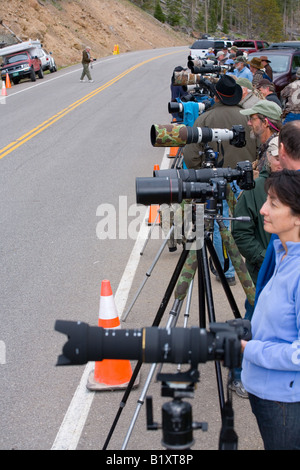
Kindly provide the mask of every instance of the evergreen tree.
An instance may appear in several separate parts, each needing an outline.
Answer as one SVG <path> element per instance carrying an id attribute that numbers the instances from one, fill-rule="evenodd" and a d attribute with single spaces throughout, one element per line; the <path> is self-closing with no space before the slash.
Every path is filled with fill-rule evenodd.
<path id="1" fill-rule="evenodd" d="M 161 1 L 157 0 L 156 2 L 154 14 L 154 17 L 158 20 L 163 23 L 165 22 L 165 16 L 161 7 L 160 2 Z"/>
<path id="2" fill-rule="evenodd" d="M 179 26 L 181 23 L 181 12 L 182 0 L 168 0 L 166 1 L 167 13 L 167 19 L 168 23 L 172 26 Z"/>

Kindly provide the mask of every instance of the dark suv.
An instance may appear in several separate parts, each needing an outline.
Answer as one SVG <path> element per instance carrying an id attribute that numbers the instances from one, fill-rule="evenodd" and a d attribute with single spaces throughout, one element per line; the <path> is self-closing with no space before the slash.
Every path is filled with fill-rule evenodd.
<path id="1" fill-rule="evenodd" d="M 300 49 L 290 49 L 286 48 L 280 49 L 273 48 L 275 49 L 265 49 L 262 51 L 250 54 L 249 53 L 248 60 L 250 60 L 255 57 L 267 56 L 273 71 L 273 83 L 274 83 L 277 95 L 280 97 L 280 93 L 283 88 L 288 84 L 295 79 L 296 73 L 297 68 L 300 67 Z"/>
<path id="2" fill-rule="evenodd" d="M 234 47 L 235 46 L 240 50 L 247 52 L 249 54 L 256 51 L 259 51 L 264 48 L 268 48 L 269 44 L 265 41 L 259 40 L 235 40 L 233 43 Z"/>

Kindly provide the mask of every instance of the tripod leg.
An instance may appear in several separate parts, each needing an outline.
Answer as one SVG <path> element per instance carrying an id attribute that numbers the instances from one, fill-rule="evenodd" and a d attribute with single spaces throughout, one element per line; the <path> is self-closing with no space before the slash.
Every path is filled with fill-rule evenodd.
<path id="1" fill-rule="evenodd" d="M 221 265 L 215 250 L 212 242 L 208 235 L 205 240 L 210 254 L 221 281 L 223 287 L 227 298 L 231 307 L 233 314 L 235 318 L 241 318 L 241 316 L 237 305 L 233 295 L 227 281 Z"/>
<path id="2" fill-rule="evenodd" d="M 141 394 L 138 400 L 138 402 L 134 416 L 132 420 L 124 441 L 123 443 L 122 450 L 126 449 L 127 444 L 136 421 L 140 411 L 141 407 L 144 403 L 145 397 L 149 387 L 155 371 L 157 364 L 156 363 L 152 364 L 152 365 L 143 389 Z M 182 304 L 182 302 L 176 299 L 173 307 L 170 312 L 170 316 L 166 328 L 170 328 L 175 326 L 179 315 Z"/>
<path id="3" fill-rule="evenodd" d="M 177 282 L 178 279 L 188 256 L 189 252 L 188 250 L 183 250 L 173 273 L 155 318 L 152 325 L 154 327 L 159 325 Z M 105 442 L 102 450 L 106 450 L 112 435 L 117 424 L 120 416 L 127 402 L 129 396 L 142 365 L 142 361 L 138 361 L 133 371 L 132 376 L 126 389 L 121 402 L 119 408 Z"/>
<path id="4" fill-rule="evenodd" d="M 208 310 L 208 314 L 209 322 L 215 322 L 216 320 L 215 316 L 215 312 L 213 300 L 212 289 L 210 279 L 209 269 L 206 248 L 206 243 L 204 243 L 203 248 L 199 251 L 201 251 L 201 256 L 200 260 L 201 260 L 203 266 L 202 270 L 203 274 L 203 282 L 205 290 L 206 297 Z M 225 404 L 224 392 L 220 361 L 215 361 L 215 365 L 217 382 L 219 399 L 221 413 Z M 199 277 L 200 275 L 200 269 L 199 267 Z"/>
<path id="5" fill-rule="evenodd" d="M 167 243 L 169 238 L 174 230 L 174 226 L 172 226 L 166 238 L 158 251 L 157 255 L 156 255 L 154 260 L 148 271 L 147 270 L 146 275 L 139 288 L 133 300 L 121 320 L 125 322 L 129 313 L 137 299 L 148 279 L 151 275 L 153 270 L 161 255 Z"/>

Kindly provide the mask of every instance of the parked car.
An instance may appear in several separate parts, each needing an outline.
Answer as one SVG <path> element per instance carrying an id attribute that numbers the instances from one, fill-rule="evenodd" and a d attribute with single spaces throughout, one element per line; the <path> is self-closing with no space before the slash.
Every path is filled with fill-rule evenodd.
<path id="1" fill-rule="evenodd" d="M 253 52 L 259 51 L 262 49 L 270 47 L 268 42 L 260 40 L 235 40 L 233 43 L 234 47 L 235 46 L 240 50 L 249 54 Z"/>
<path id="2" fill-rule="evenodd" d="M 285 48 L 279 49 L 276 48 L 272 49 L 265 49 L 261 51 L 253 53 L 248 55 L 248 60 L 250 60 L 254 57 L 267 56 L 273 71 L 273 81 L 277 95 L 280 97 L 280 93 L 283 88 L 288 84 L 295 79 L 296 73 L 297 68 L 300 67 L 300 49 L 291 49 Z"/>
<path id="3" fill-rule="evenodd" d="M 274 48 L 278 49 L 287 48 L 300 48 L 300 41 L 283 41 L 285 42 L 275 43 L 270 44 L 269 48 L 274 49 Z"/>
<path id="4" fill-rule="evenodd" d="M 11 81 L 15 84 L 19 83 L 20 80 L 24 78 L 30 78 L 32 82 L 36 80 L 36 74 L 39 78 L 43 78 L 43 71 L 41 61 L 36 56 L 32 57 L 29 51 L 25 50 L 25 51 L 9 55 L 3 57 L 3 62 L 1 66 L 1 79 L 5 80 L 7 73 Z"/>
<path id="5" fill-rule="evenodd" d="M 225 46 L 225 44 L 224 40 L 214 39 L 198 39 L 200 40 L 195 41 L 191 47 L 190 46 L 190 51 L 189 55 L 193 58 L 205 58 L 209 48 L 213 48 L 215 54 Z"/>
<path id="6" fill-rule="evenodd" d="M 48 70 L 51 72 L 51 73 L 56 71 L 57 70 L 55 62 L 53 56 L 52 58 L 52 53 L 48 53 L 45 49 L 41 48 L 36 48 L 35 52 L 34 52 L 41 61 L 42 63 L 43 71 Z"/>

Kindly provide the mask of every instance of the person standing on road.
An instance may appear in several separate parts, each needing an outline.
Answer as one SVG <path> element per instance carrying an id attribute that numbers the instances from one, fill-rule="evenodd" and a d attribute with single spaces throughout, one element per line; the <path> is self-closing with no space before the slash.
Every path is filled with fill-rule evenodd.
<path id="1" fill-rule="evenodd" d="M 299 171 L 285 169 L 272 174 L 266 181 L 265 187 L 267 199 L 260 212 L 264 219 L 264 227 L 267 232 L 279 236 L 274 242 L 276 265 L 274 273 L 260 294 L 251 322 L 252 338 L 249 342 L 241 341 L 243 354 L 242 371 L 242 382 L 249 395 L 250 403 L 258 424 L 264 444 L 265 450 L 300 450 L 300 302 L 300 175 Z"/>
<path id="2" fill-rule="evenodd" d="M 269 60 L 267 56 L 261 56 L 260 58 L 261 62 L 266 74 L 268 75 L 268 76 L 272 83 L 273 81 L 273 71 L 270 65 L 271 61 Z"/>
<path id="3" fill-rule="evenodd" d="M 282 168 L 300 171 L 300 121 L 292 121 L 283 125 L 279 135 L 279 161 Z M 256 304 L 261 293 L 264 287 L 270 279 L 274 272 L 275 266 L 275 252 L 273 243 L 274 239 L 278 238 L 276 234 L 272 234 L 271 239 L 266 252 L 264 260 L 258 275 L 256 287 L 255 304 Z"/>
<path id="4" fill-rule="evenodd" d="M 272 101 L 282 108 L 282 104 L 278 97 L 276 92 L 275 91 L 275 85 L 267 79 L 262 79 L 259 83 L 257 87 L 260 92 L 266 100 Z"/>
<path id="5" fill-rule="evenodd" d="M 93 82 L 94 81 L 91 76 L 89 67 L 92 60 L 90 54 L 90 49 L 91 48 L 87 47 L 83 50 L 82 57 L 82 61 L 83 69 L 80 81 L 83 82 L 86 74 L 87 77 L 89 82 Z"/>
<path id="6" fill-rule="evenodd" d="M 237 56 L 235 60 L 235 68 L 233 72 L 233 76 L 234 75 L 238 78 L 246 78 L 252 83 L 253 78 L 253 74 L 246 65 L 248 63 L 247 62 L 244 56 Z"/>
<path id="7" fill-rule="evenodd" d="M 198 117 L 194 123 L 194 127 L 225 128 L 230 128 L 234 125 L 241 124 L 245 129 L 245 133 L 247 145 L 241 148 L 238 148 L 232 145 L 227 141 L 223 141 L 221 146 L 214 141 L 210 145 L 214 152 L 220 153 L 220 160 L 216 162 L 218 166 L 222 166 L 227 167 L 235 168 L 239 161 L 248 160 L 252 162 L 255 158 L 256 152 L 256 140 L 250 138 L 250 129 L 247 125 L 247 118 L 240 113 L 241 108 L 239 104 L 242 97 L 242 89 L 230 75 L 224 74 L 219 80 L 215 86 L 215 93 L 214 97 L 215 103 L 212 107 Z M 193 143 L 185 146 L 183 153 L 185 163 L 188 169 L 200 169 L 205 158 L 203 143 Z M 221 238 L 217 223 L 215 221 L 214 236 L 214 245 L 223 269 L 226 267 L 224 258 Z M 232 286 L 236 285 L 234 266 L 229 258 L 229 266 L 225 274 L 228 284 Z M 229 211 L 227 201 L 223 201 L 223 216 L 228 217 Z M 229 227 L 230 223 L 227 219 L 224 224 Z M 215 277 L 219 282 L 219 276 Z"/>
<path id="8" fill-rule="evenodd" d="M 260 100 L 251 107 L 240 111 L 241 114 L 248 116 L 248 125 L 251 129 L 250 136 L 254 138 L 260 142 L 257 156 L 257 160 L 253 162 L 254 178 L 258 177 L 260 171 L 263 169 L 266 157 L 266 153 L 270 141 L 280 130 L 282 125 L 281 120 L 282 109 L 274 102 L 266 100 Z"/>

